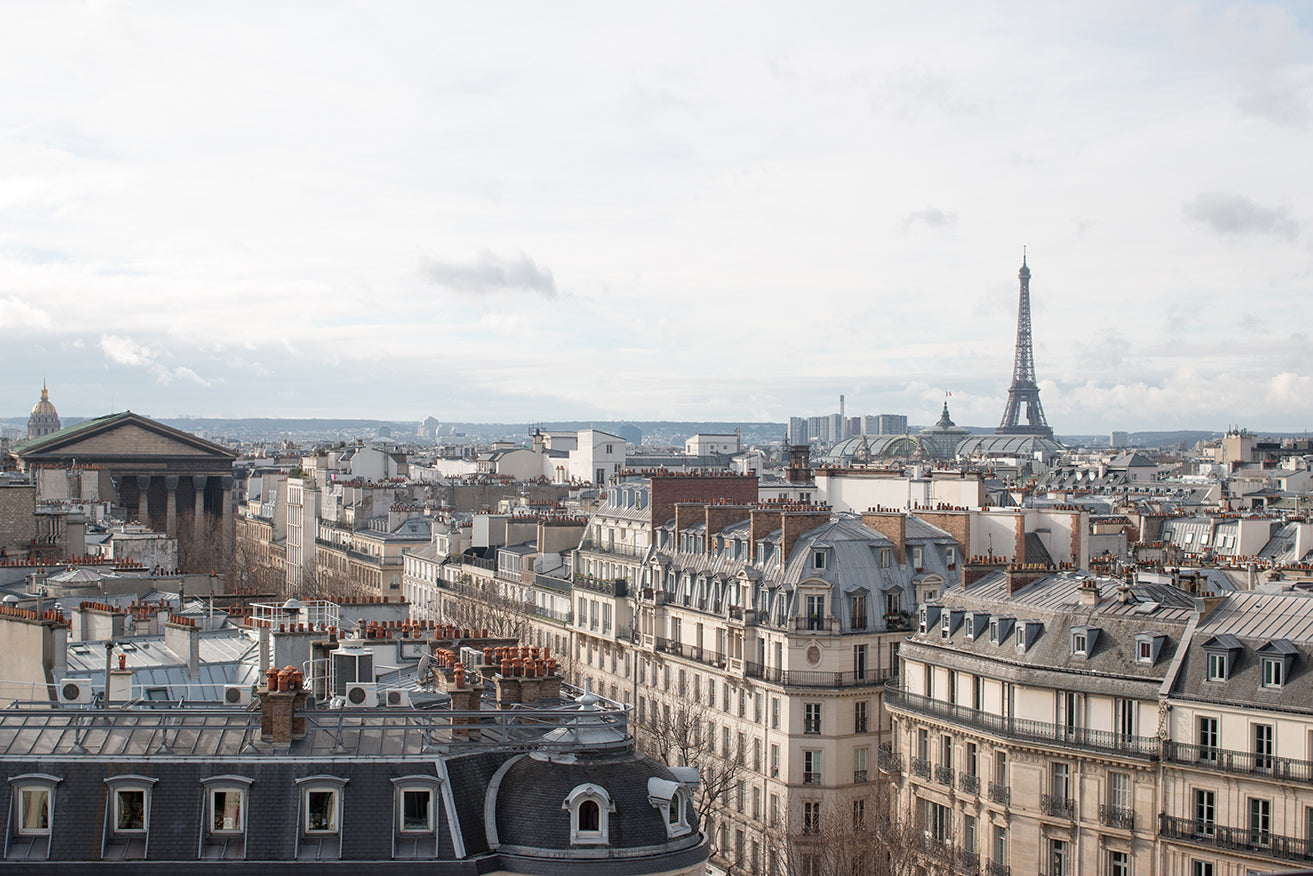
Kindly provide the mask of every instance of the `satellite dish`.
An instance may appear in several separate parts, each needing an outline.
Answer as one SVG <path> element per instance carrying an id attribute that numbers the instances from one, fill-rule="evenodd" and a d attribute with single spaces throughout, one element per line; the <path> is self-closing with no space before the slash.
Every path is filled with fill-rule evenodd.
<path id="1" fill-rule="evenodd" d="M 282 606 L 283 611 L 289 613 L 297 613 L 302 609 L 303 605 L 300 601 L 294 598 L 289 598 Z"/>

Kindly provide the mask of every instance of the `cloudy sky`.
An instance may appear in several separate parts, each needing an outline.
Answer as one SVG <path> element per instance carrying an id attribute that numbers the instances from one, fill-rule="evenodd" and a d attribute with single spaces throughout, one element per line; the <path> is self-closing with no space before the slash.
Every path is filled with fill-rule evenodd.
<path id="1" fill-rule="evenodd" d="M 0 415 L 25 414 L 46 378 L 61 413 L 83 417 L 128 408 L 159 416 L 323 416 L 494 421 L 581 419 L 779 419 L 832 412 L 843 392 L 849 414 L 896 412 L 930 423 L 947 393 L 958 423 L 995 425 L 1011 378 L 1021 247 L 1029 248 L 1036 365 L 1049 422 L 1061 433 L 1170 428 L 1305 430 L 1313 417 L 1313 212 L 1313 9 L 1310 4 L 1204 3 L 537 3 L 38 3 L 0 4 L 0 322 L 5 346 Z"/>

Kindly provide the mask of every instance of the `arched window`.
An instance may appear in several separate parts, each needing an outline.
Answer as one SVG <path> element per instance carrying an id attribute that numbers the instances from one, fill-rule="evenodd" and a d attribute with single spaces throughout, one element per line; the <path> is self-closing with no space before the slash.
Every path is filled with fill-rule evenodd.
<path id="1" fill-rule="evenodd" d="M 579 845 L 601 845 L 609 843 L 609 817 L 615 810 L 615 806 L 605 788 L 589 783 L 575 787 L 566 798 L 561 808 L 570 813 L 570 829 L 571 843 Z"/>
<path id="2" fill-rule="evenodd" d="M 600 831 L 600 808 L 596 800 L 586 799 L 580 803 L 578 817 L 578 829 L 579 833 Z"/>
<path id="3" fill-rule="evenodd" d="M 688 818 L 688 809 L 689 791 L 677 781 L 668 780 L 652 776 L 648 781 L 648 801 L 663 817 L 668 837 L 679 836 L 690 832 L 692 828 Z"/>

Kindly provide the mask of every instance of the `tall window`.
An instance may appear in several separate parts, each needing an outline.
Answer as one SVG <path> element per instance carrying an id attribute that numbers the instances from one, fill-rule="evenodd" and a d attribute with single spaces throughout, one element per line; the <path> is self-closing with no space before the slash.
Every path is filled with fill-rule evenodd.
<path id="1" fill-rule="evenodd" d="M 822 752 L 818 750 L 806 750 L 803 752 L 804 784 L 820 784 L 822 780 L 821 770 L 822 758 Z"/>
<path id="2" fill-rule="evenodd" d="M 19 787 L 16 792 L 19 809 L 16 831 L 20 836 L 43 836 L 49 834 L 51 821 L 51 800 L 52 788 L 31 786 L 29 787 Z"/>
<path id="3" fill-rule="evenodd" d="M 818 630 L 822 629 L 824 614 L 824 607 L 825 599 L 823 595 L 807 595 L 806 602 L 807 630 Z"/>
<path id="4" fill-rule="evenodd" d="M 1069 763 L 1056 762 L 1051 765 L 1051 779 L 1050 790 L 1052 798 L 1056 801 L 1072 800 Z"/>
<path id="5" fill-rule="evenodd" d="M 1114 698 L 1114 732 L 1128 736 L 1133 736 L 1137 734 L 1137 722 L 1138 702 L 1132 699 Z"/>
<path id="6" fill-rule="evenodd" d="M 858 783 L 867 781 L 867 759 L 868 749 L 865 747 L 859 747 L 854 750 L 854 782 Z"/>
<path id="7" fill-rule="evenodd" d="M 1128 852 L 1122 851 L 1109 851 L 1108 856 L 1108 876 L 1131 876 L 1130 858 Z"/>
<path id="8" fill-rule="evenodd" d="M 948 841 L 951 836 L 951 823 L 952 811 L 947 807 L 927 799 L 923 804 L 923 830 L 926 839 L 942 843 Z"/>
<path id="9" fill-rule="evenodd" d="M 1071 871 L 1069 867 L 1069 844 L 1066 840 L 1052 839 L 1050 843 L 1049 855 L 1051 864 L 1048 876 L 1069 876 Z"/>
<path id="10" fill-rule="evenodd" d="M 855 722 L 854 733 L 865 733 L 868 729 L 868 703 L 865 701 L 857 701 L 855 704 Z"/>
<path id="11" fill-rule="evenodd" d="M 1219 743 L 1219 719 L 1215 717 L 1199 716 L 1198 721 L 1198 747 L 1199 761 L 1215 761 L 1218 755 Z"/>
<path id="12" fill-rule="evenodd" d="M 1005 750 L 1000 749 L 995 751 L 994 764 L 994 782 L 1000 786 L 1006 786 L 1008 781 L 1007 774 L 1007 755 Z"/>
<path id="13" fill-rule="evenodd" d="M 963 815 L 963 838 L 962 847 L 965 852 L 975 852 L 977 844 L 977 821 L 976 817 L 969 815 Z"/>
<path id="14" fill-rule="evenodd" d="M 1272 770 L 1274 757 L 1274 726 L 1269 724 L 1254 724 L 1253 729 L 1253 742 L 1254 764 L 1255 769 L 1264 770 Z"/>
<path id="15" fill-rule="evenodd" d="M 855 680 L 865 680 L 867 672 L 867 645 L 853 645 L 854 670 Z"/>
<path id="16" fill-rule="evenodd" d="M 1216 811 L 1215 804 L 1215 795 L 1212 790 L 1200 789 L 1194 789 L 1194 809 L 1195 831 L 1196 835 L 1211 837 L 1214 831 Z"/>
<path id="17" fill-rule="evenodd" d="M 1131 810 L 1132 806 L 1131 793 L 1131 778 L 1129 774 L 1111 771 L 1108 775 L 1109 782 L 1108 789 L 1108 805 L 1124 812 Z"/>
<path id="18" fill-rule="evenodd" d="M 821 734 L 821 703 L 804 703 L 804 733 L 811 734 Z"/>
<path id="19" fill-rule="evenodd" d="M 1249 822 L 1250 844 L 1265 846 L 1271 844 L 1271 801 L 1267 799 L 1255 798 L 1249 798 Z"/>
<path id="20" fill-rule="evenodd" d="M 867 629 L 867 619 L 866 596 L 861 594 L 851 596 L 850 600 L 851 618 L 852 629 L 857 630 L 863 630 Z"/>
<path id="21" fill-rule="evenodd" d="M 993 839 L 993 863 L 1003 865 L 1007 865 L 1007 827 L 1000 825 L 995 825 Z"/>
<path id="22" fill-rule="evenodd" d="M 951 736 L 947 735 L 942 735 L 941 740 L 940 765 L 949 770 L 953 769 L 953 741 Z"/>
<path id="23" fill-rule="evenodd" d="M 974 777 L 978 777 L 978 745 L 974 741 L 965 743 L 963 771 L 969 776 Z"/>
<path id="24" fill-rule="evenodd" d="M 819 832 L 820 828 L 820 812 L 821 804 L 816 801 L 803 801 L 803 830 L 804 834 L 814 834 Z"/>
<path id="25" fill-rule="evenodd" d="M 1074 733 L 1079 724 L 1079 696 L 1074 691 L 1057 691 L 1057 724 L 1068 734 Z"/>
<path id="26" fill-rule="evenodd" d="M 1214 876 L 1214 866 L 1212 862 L 1205 861 L 1193 860 L 1191 870 L 1191 876 Z"/>

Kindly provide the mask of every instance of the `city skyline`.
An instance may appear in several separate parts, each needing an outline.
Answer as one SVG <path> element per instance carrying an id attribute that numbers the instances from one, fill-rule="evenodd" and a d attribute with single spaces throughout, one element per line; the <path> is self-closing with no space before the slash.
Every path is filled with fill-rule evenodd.
<path id="1" fill-rule="evenodd" d="M 955 422 L 994 425 L 1004 410 L 1014 354 L 1017 269 L 1028 246 L 1036 372 L 1049 424 L 1061 435 L 1178 428 L 1303 431 L 1313 374 L 1306 356 L 1309 240 L 1299 210 L 1313 184 L 1297 173 L 1309 124 L 1313 58 L 1309 11 L 1296 4 L 1106 4 L 1091 9 L 935 4 L 913 10 L 832 4 L 799 19 L 790 7 L 670 7 L 661 21 L 642 10 L 394 5 L 391 15 L 339 4 L 205 7 L 15 4 L 0 12 L 0 133 L 0 321 L 11 350 L 0 410 L 14 417 L 32 408 L 44 377 L 60 412 L 83 417 L 129 408 L 163 416 L 350 416 L 468 421 L 665 419 L 771 421 L 825 413 L 843 392 L 850 414 L 905 413 L 912 422 L 934 422 L 946 391 Z"/>

